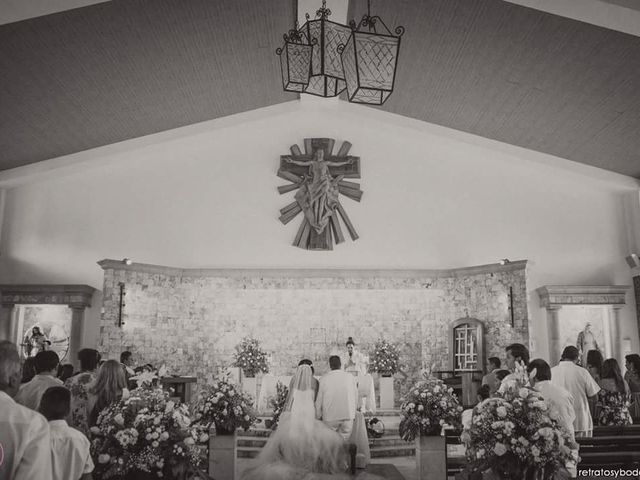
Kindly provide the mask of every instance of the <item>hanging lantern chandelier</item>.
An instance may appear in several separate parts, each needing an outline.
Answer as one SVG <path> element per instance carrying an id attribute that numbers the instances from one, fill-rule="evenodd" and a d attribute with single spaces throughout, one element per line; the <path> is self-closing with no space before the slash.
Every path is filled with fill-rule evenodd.
<path id="1" fill-rule="evenodd" d="M 401 26 L 396 27 L 394 36 L 379 16 L 370 16 L 370 0 L 368 0 L 368 12 L 362 19 L 357 27 L 354 21 L 349 22 L 353 31 L 346 45 L 339 45 L 347 89 L 347 93 L 349 102 L 381 105 L 386 101 L 393 91 L 401 37 L 404 33 L 405 29 Z M 378 32 L 377 25 L 381 25 L 384 30 L 382 34 Z"/>
<path id="2" fill-rule="evenodd" d="M 394 36 L 379 17 L 370 15 L 370 0 L 368 0 L 368 11 L 357 26 L 353 20 L 348 26 L 327 20 L 332 13 L 326 6 L 326 0 L 324 0 L 313 21 L 306 13 L 306 22 L 301 29 L 297 26 L 284 35 L 285 45 L 276 50 L 280 60 L 284 90 L 326 97 L 335 97 L 346 89 L 349 102 L 381 105 L 389 97 L 393 90 L 401 37 L 404 32 L 404 27 L 396 27 Z M 378 33 L 378 23 L 385 31 Z"/>

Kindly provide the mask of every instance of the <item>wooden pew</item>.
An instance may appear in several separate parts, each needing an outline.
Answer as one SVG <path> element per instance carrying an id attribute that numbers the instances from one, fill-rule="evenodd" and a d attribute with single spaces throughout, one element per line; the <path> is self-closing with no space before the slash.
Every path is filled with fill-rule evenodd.
<path id="1" fill-rule="evenodd" d="M 580 460 L 578 466 L 578 470 L 589 468 L 595 469 L 602 468 L 638 468 L 640 465 L 640 435 L 634 434 L 626 434 L 600 435 L 604 431 L 600 431 L 598 435 L 591 437 L 580 437 L 575 439 L 579 445 L 579 452 Z"/>
<path id="2" fill-rule="evenodd" d="M 449 452 L 450 446 L 461 446 L 460 436 L 461 432 L 460 430 L 447 430 L 445 432 L 446 454 L 446 461 L 447 477 L 453 477 L 460 474 L 465 468 L 467 464 L 466 456 L 462 455 L 450 456 Z"/>

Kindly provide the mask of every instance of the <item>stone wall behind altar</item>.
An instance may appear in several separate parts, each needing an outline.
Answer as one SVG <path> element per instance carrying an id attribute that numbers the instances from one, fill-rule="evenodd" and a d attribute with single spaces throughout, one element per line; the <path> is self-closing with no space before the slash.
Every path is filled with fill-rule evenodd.
<path id="1" fill-rule="evenodd" d="M 197 376 L 200 383 L 210 382 L 213 376 L 232 362 L 235 345 L 247 334 L 259 339 L 272 358 L 272 372 L 277 375 L 290 374 L 300 358 L 311 357 L 320 375 L 328 369 L 327 361 L 329 353 L 342 352 L 347 336 L 353 336 L 361 351 L 366 352 L 378 338 L 383 337 L 401 345 L 403 370 L 398 379 L 418 377 L 424 365 L 446 370 L 450 369 L 448 330 L 451 322 L 464 317 L 476 318 L 485 324 L 486 356 L 504 357 L 504 346 L 515 341 L 528 344 L 525 262 L 442 271 L 289 270 L 186 270 L 137 264 L 128 266 L 118 261 L 107 260 L 100 263 L 104 269 L 104 299 L 98 348 L 109 357 L 116 358 L 122 350 L 132 350 L 136 361 L 158 365 L 166 363 L 171 373 Z M 124 326 L 118 327 L 119 283 L 125 284 Z M 515 326 L 511 327 L 508 288 L 513 288 Z"/>

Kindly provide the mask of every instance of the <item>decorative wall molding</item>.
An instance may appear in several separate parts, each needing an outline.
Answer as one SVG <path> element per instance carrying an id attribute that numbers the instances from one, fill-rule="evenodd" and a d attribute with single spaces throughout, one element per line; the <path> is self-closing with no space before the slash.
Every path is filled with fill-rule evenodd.
<path id="1" fill-rule="evenodd" d="M 526 268 L 527 260 L 513 261 L 505 265 L 498 264 L 491 264 L 451 269 L 424 269 L 420 270 L 402 269 L 379 270 L 373 269 L 250 269 L 180 268 L 138 263 L 127 265 L 120 260 L 105 259 L 97 262 L 104 270 L 112 270 L 167 275 L 179 277 L 200 278 L 214 277 L 243 279 L 260 277 L 265 278 L 354 278 L 385 278 L 408 279 L 435 278 L 459 278 L 471 275 L 501 273 L 518 271 Z"/>
<path id="2" fill-rule="evenodd" d="M 549 309 L 560 307 L 567 305 L 626 305 L 625 296 L 630 287 L 626 285 L 596 286 L 558 286 L 550 285 L 541 287 L 536 290 L 540 298 L 540 306 Z"/>
<path id="3" fill-rule="evenodd" d="M 12 306 L 18 304 L 44 304 L 67 305 L 73 308 L 83 308 L 90 307 L 92 298 L 96 289 L 87 285 L 28 285 L 0 285 L 0 304 L 3 306 Z"/>

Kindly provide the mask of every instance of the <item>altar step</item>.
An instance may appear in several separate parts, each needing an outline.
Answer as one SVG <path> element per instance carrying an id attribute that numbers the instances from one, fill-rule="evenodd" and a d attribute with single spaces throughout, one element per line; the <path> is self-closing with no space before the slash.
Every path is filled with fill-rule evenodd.
<path id="1" fill-rule="evenodd" d="M 399 436 L 397 431 L 387 429 L 384 436 L 380 438 L 370 439 L 371 458 L 396 457 L 403 457 L 415 455 L 415 445 L 402 440 Z M 253 429 L 246 432 L 238 433 L 237 438 L 237 454 L 238 458 L 255 458 L 267 442 L 270 431 L 261 429 Z"/>

